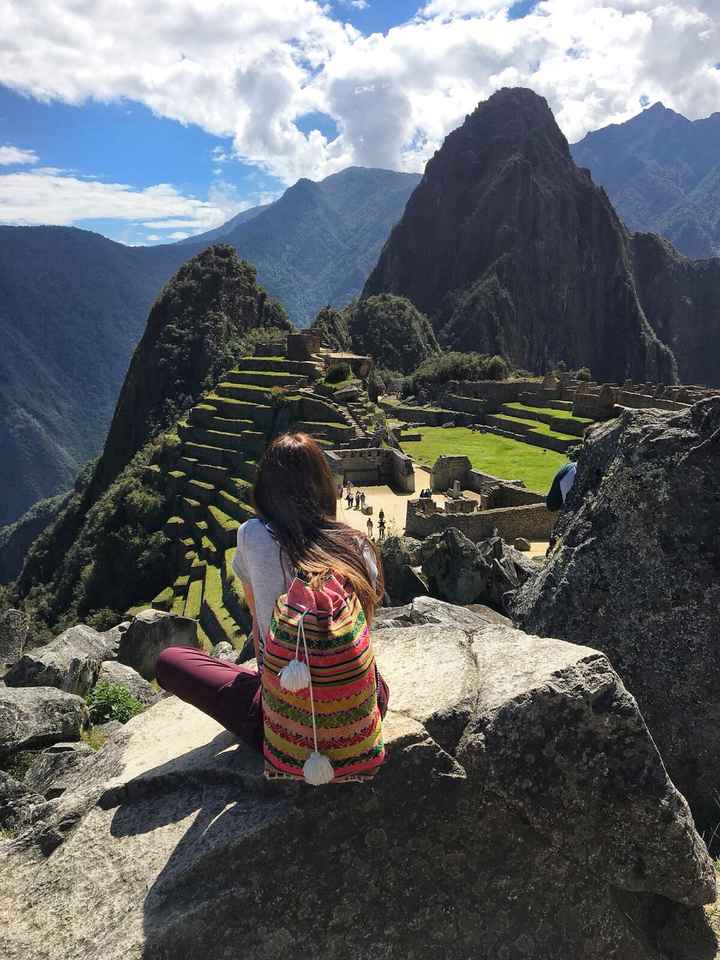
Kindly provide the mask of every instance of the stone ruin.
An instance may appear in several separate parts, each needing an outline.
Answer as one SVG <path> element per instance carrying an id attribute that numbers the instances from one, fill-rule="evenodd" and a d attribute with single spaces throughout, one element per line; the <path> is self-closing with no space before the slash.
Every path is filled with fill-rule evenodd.
<path id="1" fill-rule="evenodd" d="M 431 499 L 423 498 L 407 501 L 406 535 L 422 539 L 455 527 L 475 543 L 498 534 L 510 543 L 518 538 L 544 541 L 549 539 L 554 519 L 547 509 L 542 495 L 525 489 L 521 481 L 506 481 L 472 468 L 469 458 L 465 456 L 442 455 L 434 464 L 431 475 L 431 487 L 434 492 L 444 493 L 448 499 L 444 506 Z M 473 491 L 478 497 L 466 497 L 463 491 Z"/>

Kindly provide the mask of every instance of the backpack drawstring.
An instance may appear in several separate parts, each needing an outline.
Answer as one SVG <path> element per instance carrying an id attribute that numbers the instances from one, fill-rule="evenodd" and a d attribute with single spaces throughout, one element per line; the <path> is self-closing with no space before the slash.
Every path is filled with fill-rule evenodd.
<path id="1" fill-rule="evenodd" d="M 306 782 L 312 785 L 321 785 L 331 782 L 334 778 L 334 771 L 330 760 L 318 750 L 317 730 L 312 680 L 309 664 L 309 656 L 305 632 L 304 619 L 309 611 L 305 609 L 300 615 L 297 626 L 297 636 L 295 658 L 279 672 L 278 677 L 282 687 L 291 692 L 296 692 L 309 687 L 309 691 L 313 733 L 314 749 L 303 766 L 303 774 Z M 304 649 L 305 662 L 300 661 L 298 657 L 301 641 Z"/>

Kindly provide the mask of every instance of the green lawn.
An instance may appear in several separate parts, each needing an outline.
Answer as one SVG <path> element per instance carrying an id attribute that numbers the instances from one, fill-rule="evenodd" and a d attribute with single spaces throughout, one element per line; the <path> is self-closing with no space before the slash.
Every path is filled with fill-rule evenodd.
<path id="1" fill-rule="evenodd" d="M 557 470 L 568 461 L 566 456 L 519 441 L 491 434 L 484 434 L 462 427 L 445 428 L 441 427 L 421 427 L 422 440 L 402 443 L 403 451 L 418 461 L 432 465 L 441 454 L 468 455 L 473 467 L 504 479 L 522 479 L 530 490 L 546 493 Z"/>
<path id="2" fill-rule="evenodd" d="M 564 419 L 574 420 L 584 424 L 588 424 L 594 422 L 590 419 L 573 415 L 572 410 L 557 409 L 553 408 L 532 406 L 518 402 L 511 402 L 504 405 L 507 407 L 516 410 L 520 413 L 525 412 L 530 412 L 543 414 L 547 414 Z"/>

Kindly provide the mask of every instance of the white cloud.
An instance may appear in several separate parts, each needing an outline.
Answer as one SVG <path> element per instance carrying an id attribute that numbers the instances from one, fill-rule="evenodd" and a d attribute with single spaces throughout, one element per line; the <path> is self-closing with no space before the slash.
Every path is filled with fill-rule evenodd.
<path id="1" fill-rule="evenodd" d="M 37 163 L 39 158 L 33 150 L 26 150 L 10 145 L 0 146 L 0 166 L 11 165 L 28 165 Z"/>
<path id="2" fill-rule="evenodd" d="M 222 193 L 216 193 L 212 200 L 204 201 L 181 194 L 173 185 L 161 184 L 143 189 L 135 189 L 127 185 L 86 179 L 51 167 L 0 175 L 0 222 L 19 225 L 34 225 L 43 224 L 70 225 L 80 220 L 103 219 L 126 221 L 140 221 L 151 230 L 187 228 L 192 232 L 199 232 L 221 224 L 238 210 L 238 204 L 222 203 Z"/>
<path id="3" fill-rule="evenodd" d="M 577 139 L 590 129 L 631 117 L 643 95 L 695 118 L 713 112 L 720 102 L 720 13 L 717 0 L 541 0 L 531 15 L 510 21 L 511 0 L 418 0 L 418 15 L 386 32 L 365 37 L 330 14 L 342 8 L 307 0 L 231 0 L 215 4 L 200 0 L 81 0 L 0 0 L 3 40 L 0 49 L 0 83 L 42 99 L 79 103 L 90 97 L 103 101 L 125 98 L 141 102 L 160 115 L 196 125 L 233 142 L 235 154 L 290 183 L 300 176 L 319 178 L 353 163 L 417 170 L 478 101 L 504 85 L 528 85 L 547 98 L 568 138 Z M 339 134 L 331 142 L 317 130 L 304 135 L 296 125 L 297 119 L 316 110 L 334 118 Z M 209 215 L 203 207 L 158 215 L 164 221 L 189 221 Z M 229 151 L 220 147 L 211 159 L 216 170 L 229 159 Z M 126 199 L 123 188 L 114 192 L 127 204 L 149 203 L 149 198 Z"/>

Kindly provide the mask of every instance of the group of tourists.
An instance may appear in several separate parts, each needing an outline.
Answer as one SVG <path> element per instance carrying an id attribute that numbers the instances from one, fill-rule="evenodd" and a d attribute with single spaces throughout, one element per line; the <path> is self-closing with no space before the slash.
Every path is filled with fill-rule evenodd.
<path id="1" fill-rule="evenodd" d="M 342 496 L 346 503 L 348 510 L 354 509 L 364 511 L 366 507 L 366 495 L 363 491 L 357 490 L 353 486 L 352 481 L 348 481 L 348 483 L 343 487 Z M 386 526 L 384 510 L 381 508 L 378 515 L 377 532 L 379 541 L 384 541 L 386 533 Z M 371 516 L 368 516 L 366 527 L 367 527 L 367 534 L 369 539 L 374 539 L 374 524 Z"/>

